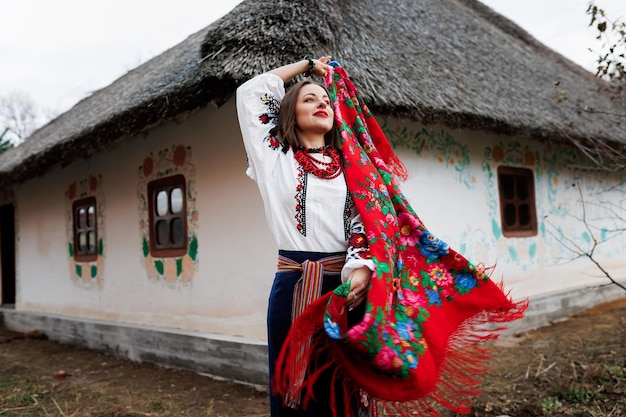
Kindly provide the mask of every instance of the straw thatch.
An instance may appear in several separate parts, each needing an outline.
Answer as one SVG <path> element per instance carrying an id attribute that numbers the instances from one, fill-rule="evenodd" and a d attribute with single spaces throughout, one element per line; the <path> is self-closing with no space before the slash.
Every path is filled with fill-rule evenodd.
<path id="1" fill-rule="evenodd" d="M 620 125 L 626 112 L 611 101 L 606 83 L 543 45 L 513 23 L 475 0 L 245 0 L 227 15 L 78 103 L 70 110 L 34 133 L 24 144 L 0 156 L 0 184 L 18 182 L 44 173 L 57 164 L 67 164 L 77 158 L 85 157 L 167 120 L 182 119 L 192 111 L 210 104 L 219 106 L 233 96 L 236 86 L 253 75 L 309 54 L 320 55 L 331 54 L 345 67 L 376 114 L 406 118 L 428 124 L 438 123 L 453 128 L 460 127 L 576 144 L 597 154 L 626 145 L 626 129 Z"/>

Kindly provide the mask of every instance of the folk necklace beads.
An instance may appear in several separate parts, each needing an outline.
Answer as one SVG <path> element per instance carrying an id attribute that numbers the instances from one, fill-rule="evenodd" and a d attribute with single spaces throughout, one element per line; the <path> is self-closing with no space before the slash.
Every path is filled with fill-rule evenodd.
<path id="1" fill-rule="evenodd" d="M 327 146 L 323 148 L 312 148 L 306 149 L 302 147 L 294 152 L 294 157 L 299 164 L 300 164 L 304 171 L 322 179 L 332 179 L 338 177 L 341 173 L 341 165 L 340 156 L 336 149 Z M 312 154 L 314 153 L 319 153 L 332 159 L 328 162 L 315 158 Z"/>

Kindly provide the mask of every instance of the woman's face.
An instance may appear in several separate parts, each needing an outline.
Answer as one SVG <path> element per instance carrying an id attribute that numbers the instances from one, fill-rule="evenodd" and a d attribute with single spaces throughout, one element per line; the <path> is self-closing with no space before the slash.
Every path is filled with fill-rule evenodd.
<path id="1" fill-rule="evenodd" d="M 324 134 L 328 132 L 333 128 L 334 118 L 334 113 L 328 96 L 324 88 L 315 84 L 306 84 L 300 89 L 295 107 L 296 122 L 297 130 L 305 134 Z"/>

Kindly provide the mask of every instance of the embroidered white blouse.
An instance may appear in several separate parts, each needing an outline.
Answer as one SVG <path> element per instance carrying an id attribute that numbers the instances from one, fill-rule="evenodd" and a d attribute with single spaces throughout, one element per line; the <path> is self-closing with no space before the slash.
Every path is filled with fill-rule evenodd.
<path id="1" fill-rule="evenodd" d="M 336 252 L 347 251 L 346 264 L 342 272 L 342 281 L 346 280 L 353 269 L 366 265 L 373 270 L 373 261 L 359 257 L 367 248 L 347 247 L 351 233 L 363 233 L 362 225 L 349 195 L 343 173 L 333 179 L 322 179 L 306 173 L 295 159 L 291 147 L 285 151 L 282 145 L 270 132 L 276 125 L 279 108 L 285 93 L 284 81 L 274 74 L 261 74 L 241 85 L 237 91 L 237 111 L 248 162 L 247 175 L 257 183 L 263 200 L 267 221 L 279 248 L 283 250 L 319 252 Z M 322 154 L 311 154 L 319 158 Z"/>

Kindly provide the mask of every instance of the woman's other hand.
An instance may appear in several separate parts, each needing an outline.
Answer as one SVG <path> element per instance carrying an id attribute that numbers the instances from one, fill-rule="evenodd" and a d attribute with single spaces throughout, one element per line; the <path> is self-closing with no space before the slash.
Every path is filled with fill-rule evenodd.
<path id="1" fill-rule="evenodd" d="M 350 282 L 350 291 L 347 298 L 347 303 L 350 310 L 354 309 L 366 299 L 369 282 L 371 278 L 372 272 L 367 266 L 364 266 L 353 270 L 350 274 L 348 279 Z"/>

